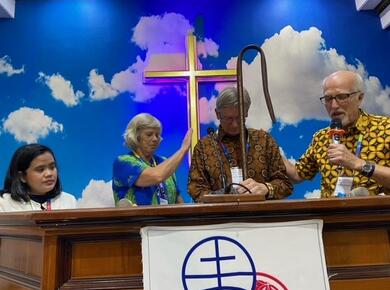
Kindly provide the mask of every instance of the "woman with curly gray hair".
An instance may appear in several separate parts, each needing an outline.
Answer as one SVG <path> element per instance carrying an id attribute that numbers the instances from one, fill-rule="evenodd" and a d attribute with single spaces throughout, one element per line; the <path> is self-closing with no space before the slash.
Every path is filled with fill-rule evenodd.
<path id="1" fill-rule="evenodd" d="M 131 151 L 127 154 L 118 156 L 114 162 L 113 169 L 113 180 L 112 185 L 116 204 L 123 201 L 136 205 L 167 204 L 182 203 L 183 201 L 177 186 L 176 179 L 174 174 L 191 145 L 192 128 L 188 130 L 180 148 L 171 157 L 167 158 L 162 157 L 155 154 L 161 142 L 162 126 L 160 121 L 152 115 L 145 113 L 141 113 L 132 118 L 128 124 L 124 134 L 125 143 Z"/>

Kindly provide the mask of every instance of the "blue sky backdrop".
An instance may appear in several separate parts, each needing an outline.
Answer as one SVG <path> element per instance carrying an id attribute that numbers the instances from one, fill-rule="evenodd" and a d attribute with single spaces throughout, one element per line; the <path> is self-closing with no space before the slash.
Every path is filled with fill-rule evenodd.
<path id="1" fill-rule="evenodd" d="M 318 99 L 321 95 L 321 81 L 328 74 L 339 69 L 348 69 L 360 72 L 364 78 L 367 89 L 364 107 L 368 112 L 384 115 L 390 115 L 389 30 L 381 30 L 379 17 L 372 11 L 357 12 L 354 0 L 321 0 L 301 1 L 297 0 L 194 1 L 58 0 L 17 0 L 15 19 L 0 19 L 0 153 L 0 182 L 3 178 L 14 149 L 28 142 L 39 142 L 50 146 L 56 154 L 65 191 L 72 193 L 86 206 L 98 206 L 108 202 L 111 191 L 112 162 L 117 155 L 128 151 L 123 144 L 122 134 L 129 120 L 137 113 L 150 112 L 163 122 L 163 141 L 158 152 L 167 157 L 178 149 L 188 125 L 186 85 L 151 85 L 142 83 L 142 72 L 148 68 L 172 69 L 184 61 L 185 39 L 188 32 L 194 32 L 198 39 L 198 53 L 200 64 L 205 69 L 235 68 L 237 55 L 244 46 L 254 43 L 262 46 L 266 54 L 269 76 L 269 88 L 278 122 L 272 126 L 264 101 L 261 87 L 259 57 L 251 54 L 245 59 L 244 70 L 245 85 L 254 100 L 247 122 L 250 127 L 263 128 L 271 132 L 288 158 L 296 161 L 307 147 L 314 132 L 330 123 L 325 110 Z M 225 84 L 200 84 L 199 94 L 201 134 L 205 134 L 208 127 L 217 125 L 214 114 L 215 97 Z M 306 182 L 296 187 L 292 198 L 301 198 L 306 192 L 314 192 L 319 189 L 319 176 L 312 182 Z M 177 172 L 180 186 L 186 201 L 190 201 L 186 193 L 188 160 L 185 160 Z"/>

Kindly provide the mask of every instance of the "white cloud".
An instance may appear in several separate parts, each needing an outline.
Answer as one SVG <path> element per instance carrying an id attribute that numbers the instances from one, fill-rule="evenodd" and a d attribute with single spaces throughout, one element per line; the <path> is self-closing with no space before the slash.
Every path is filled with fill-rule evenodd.
<path id="1" fill-rule="evenodd" d="M 164 71 L 185 70 L 186 66 L 186 56 L 184 52 L 180 53 L 176 53 L 154 54 L 150 54 L 149 61 L 148 60 L 147 70 L 150 71 L 160 71 L 163 69 Z"/>
<path id="2" fill-rule="evenodd" d="M 89 76 L 90 98 L 95 101 L 114 98 L 121 93 L 127 93 L 131 94 L 135 102 L 146 102 L 155 97 L 162 87 L 158 85 L 144 85 L 143 80 L 143 73 L 145 66 L 145 64 L 140 57 L 137 57 L 137 62 L 125 70 L 114 74 L 110 83 L 105 82 L 103 75 L 99 75 L 96 69 L 91 70 Z"/>
<path id="3" fill-rule="evenodd" d="M 99 75 L 96 69 L 94 69 L 90 71 L 88 81 L 89 81 L 90 93 L 90 98 L 93 100 L 98 100 L 111 99 L 115 98 L 118 94 L 119 92 L 110 85 L 111 84 L 106 83 L 103 75 Z"/>
<path id="4" fill-rule="evenodd" d="M 50 117 L 46 115 L 43 110 L 26 107 L 22 107 L 14 112 L 11 112 L 5 120 L 3 120 L 3 130 L 13 135 L 15 139 L 21 142 L 32 143 L 36 143 L 40 139 L 45 137 L 51 132 L 57 133 L 63 131 L 63 125 L 55 121 Z"/>
<path id="5" fill-rule="evenodd" d="M 49 76 L 40 71 L 38 81 L 42 81 L 45 84 L 51 89 L 51 93 L 54 98 L 59 101 L 62 101 L 65 105 L 70 107 L 75 106 L 80 102 L 80 98 L 84 97 L 84 93 L 78 90 L 75 92 L 72 85 L 70 81 L 66 80 L 63 76 L 58 73 Z"/>
<path id="6" fill-rule="evenodd" d="M 390 115 L 390 87 L 386 86 L 384 89 L 378 78 L 373 76 L 369 76 L 364 79 L 365 87 L 366 91 L 364 99 L 364 103 L 363 107 L 370 112 L 374 112 L 380 114 Z"/>
<path id="7" fill-rule="evenodd" d="M 143 72 L 145 68 L 145 63 L 138 55 L 136 63 L 135 63 L 127 69 L 118 73 L 114 75 L 111 82 L 112 86 L 120 92 L 128 92 L 134 95 L 134 101 L 139 102 L 146 102 L 155 97 L 159 91 L 161 87 L 157 85 L 143 85 Z"/>
<path id="8" fill-rule="evenodd" d="M 377 77 L 369 76 L 362 63 L 357 60 L 355 65 L 347 63 L 346 58 L 338 53 L 335 48 L 327 49 L 321 31 L 314 27 L 300 32 L 296 31 L 290 26 L 286 26 L 278 33 L 266 40 L 262 46 L 266 56 L 268 72 L 269 89 L 276 117 L 282 122 L 282 127 L 287 124 L 296 125 L 302 120 L 306 119 L 327 120 L 328 118 L 326 111 L 319 101 L 322 91 L 322 81 L 325 76 L 337 70 L 346 69 L 360 73 L 364 79 L 367 89 L 364 108 L 371 113 L 390 115 L 390 106 L 389 87 L 383 88 Z M 256 56 L 250 64 L 243 62 L 244 85 L 248 90 L 252 98 L 252 104 L 247 122 L 249 127 L 268 129 L 272 126 L 262 90 L 260 57 Z M 227 63 L 226 68 L 235 68 L 237 58 L 233 57 Z"/>
<path id="9" fill-rule="evenodd" d="M 142 49 L 146 50 L 150 53 L 175 53 L 184 51 L 185 47 L 185 38 L 188 33 L 192 33 L 195 29 L 183 15 L 175 13 L 166 13 L 163 15 L 157 15 L 142 17 L 135 27 L 132 39 L 133 42 Z"/>
<path id="10" fill-rule="evenodd" d="M 97 208 L 110 207 L 114 207 L 114 201 L 112 187 L 112 181 L 105 182 L 104 180 L 96 180 L 92 179 L 82 192 L 82 197 L 78 199 L 78 208 Z"/>
<path id="11" fill-rule="evenodd" d="M 201 124 L 207 124 L 209 123 L 216 122 L 215 112 L 216 102 L 216 98 L 214 95 L 209 101 L 207 98 L 203 97 L 199 99 L 199 120 Z"/>
<path id="12" fill-rule="evenodd" d="M 307 199 L 314 199 L 321 198 L 321 190 L 317 189 L 313 190 L 312 192 L 308 191 L 304 194 L 304 197 Z"/>
<path id="13" fill-rule="evenodd" d="M 188 34 L 193 32 L 194 28 L 183 15 L 175 13 L 164 13 L 166 14 L 142 17 L 133 30 L 134 31 L 132 40 L 137 46 L 146 51 L 145 60 L 138 55 L 135 62 L 128 68 L 113 75 L 111 82 L 105 82 L 103 75 L 98 75 L 96 70 L 90 71 L 90 97 L 94 100 L 100 100 L 110 98 L 115 98 L 118 94 L 125 93 L 131 94 L 135 102 L 147 102 L 155 97 L 166 86 L 160 85 L 158 81 L 151 84 L 144 84 L 143 74 L 145 70 L 150 71 L 185 70 L 186 38 Z M 218 56 L 218 45 L 211 39 L 205 38 L 204 41 L 197 41 L 198 54 L 202 57 L 212 56 L 214 57 Z M 182 86 L 173 85 L 173 88 L 177 90 L 179 94 L 182 94 Z M 94 79 L 95 83 L 91 84 L 91 75 L 95 72 Z"/>
<path id="14" fill-rule="evenodd" d="M 291 155 L 288 159 L 282 147 L 279 147 L 279 150 L 282 157 L 287 158 L 287 160 L 291 162 L 293 164 L 294 164 L 298 161 L 292 156 Z"/>
<path id="15" fill-rule="evenodd" d="M 197 44 L 197 54 L 203 58 L 205 58 L 208 56 L 218 57 L 219 53 L 218 51 L 219 47 L 213 40 L 206 38 L 205 37 L 204 41 L 198 41 Z"/>
<path id="16" fill-rule="evenodd" d="M 18 69 L 13 68 L 12 63 L 11 65 L 11 60 L 6 54 L 4 57 L 0 58 L 0 74 L 4 74 L 3 73 L 7 74 L 7 76 L 11 76 L 15 74 L 20 74 L 25 72 L 24 67 L 24 65 L 22 68 Z"/>

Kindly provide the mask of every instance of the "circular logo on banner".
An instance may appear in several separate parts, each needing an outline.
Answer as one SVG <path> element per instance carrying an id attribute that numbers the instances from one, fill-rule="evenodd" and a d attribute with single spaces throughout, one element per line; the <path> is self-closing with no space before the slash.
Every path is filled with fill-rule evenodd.
<path id="1" fill-rule="evenodd" d="M 278 279 L 266 273 L 256 271 L 253 259 L 243 245 L 231 238 L 222 236 L 214 236 L 202 240 L 195 244 L 188 252 L 184 260 L 182 268 L 182 281 L 184 290 L 200 289 L 219 290 L 288 290 L 286 286 Z"/>
<path id="2" fill-rule="evenodd" d="M 240 290 L 251 289 L 255 289 L 256 281 L 256 274 L 254 263 L 247 250 L 239 243 L 233 239 L 221 236 L 216 236 L 201 240 L 191 248 L 184 260 L 182 268 L 182 276 L 183 286 L 185 290 L 198 289 L 235 289 Z"/>

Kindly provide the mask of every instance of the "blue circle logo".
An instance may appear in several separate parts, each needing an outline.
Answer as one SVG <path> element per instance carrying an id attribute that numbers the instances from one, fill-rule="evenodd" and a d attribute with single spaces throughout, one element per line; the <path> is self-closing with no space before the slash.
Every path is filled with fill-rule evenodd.
<path id="1" fill-rule="evenodd" d="M 220 236 L 213 236 L 200 241 L 193 246 L 185 257 L 182 268 L 182 279 L 184 290 L 206 289 L 209 290 L 242 290 L 255 289 L 256 285 L 256 271 L 254 263 L 247 250 L 237 241 L 228 237 Z"/>

